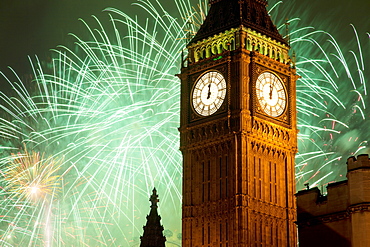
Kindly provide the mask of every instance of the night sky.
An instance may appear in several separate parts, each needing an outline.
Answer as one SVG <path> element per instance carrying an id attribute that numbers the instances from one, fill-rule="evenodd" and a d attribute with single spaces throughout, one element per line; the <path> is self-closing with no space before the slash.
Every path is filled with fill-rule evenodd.
<path id="1" fill-rule="evenodd" d="M 95 15 L 101 20 L 108 21 L 107 13 L 102 12 L 107 7 L 113 7 L 130 12 L 134 9 L 139 10 L 139 7 L 132 7 L 130 4 L 136 0 L 64 0 L 24 0 L 20 1 L 8 0 L 1 0 L 0 7 L 0 70 L 3 71 L 9 66 L 13 67 L 19 74 L 25 73 L 29 68 L 28 55 L 33 56 L 36 54 L 42 58 L 48 58 L 50 49 L 54 48 L 58 45 L 67 45 L 75 40 L 67 33 L 73 33 L 80 35 L 81 30 L 85 33 L 85 28 L 79 18 L 83 19 L 88 22 L 95 22 L 90 15 Z"/>
<path id="2" fill-rule="evenodd" d="M 80 35 L 81 30 L 86 30 L 78 19 L 81 18 L 85 20 L 89 23 L 94 22 L 90 15 L 95 15 L 101 20 L 107 20 L 107 14 L 101 11 L 107 7 L 115 7 L 133 15 L 142 15 L 143 13 L 139 7 L 131 5 L 136 0 L 64 0 L 60 1 L 52 0 L 24 0 L 20 1 L 8 0 L 1 0 L 0 7 L 0 71 L 6 71 L 8 66 L 12 67 L 20 74 L 26 73 L 30 69 L 27 55 L 33 56 L 36 54 L 43 59 L 49 57 L 49 49 L 54 48 L 58 45 L 65 45 L 74 41 L 67 33 L 74 33 Z M 289 7 L 290 14 L 289 18 L 298 16 L 302 18 L 302 24 L 307 25 L 312 25 L 330 32 L 345 43 L 354 37 L 349 24 L 354 23 L 358 29 L 360 34 L 365 34 L 366 31 L 370 31 L 370 22 L 368 19 L 368 12 L 370 9 L 370 1 L 364 0 L 286 0 L 282 7 Z M 161 3 L 165 5 L 172 2 L 172 0 L 162 0 Z"/>

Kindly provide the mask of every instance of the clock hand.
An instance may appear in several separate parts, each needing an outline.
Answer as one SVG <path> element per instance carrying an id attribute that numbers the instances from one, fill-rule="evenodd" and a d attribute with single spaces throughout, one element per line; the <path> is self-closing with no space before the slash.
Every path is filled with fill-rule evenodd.
<path id="1" fill-rule="evenodd" d="M 208 92 L 207 99 L 209 99 L 211 95 L 211 90 L 210 92 L 211 84 L 209 84 L 208 87 Z"/>
<path id="2" fill-rule="evenodd" d="M 273 88 L 272 84 L 270 84 L 270 90 L 269 97 L 270 95 L 270 100 L 272 100 L 272 96 Z"/>

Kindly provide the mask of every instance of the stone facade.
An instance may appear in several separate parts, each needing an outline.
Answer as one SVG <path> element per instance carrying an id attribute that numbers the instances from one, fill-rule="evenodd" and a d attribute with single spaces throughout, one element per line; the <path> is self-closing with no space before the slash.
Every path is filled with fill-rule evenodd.
<path id="1" fill-rule="evenodd" d="M 326 246 L 347 247 L 366 247 L 370 246 L 370 161 L 368 155 L 360 155 L 356 158 L 351 156 L 347 161 L 347 180 L 327 185 L 327 195 L 323 195 L 317 187 L 301 191 L 296 194 L 297 200 L 297 205 L 299 240 L 299 247 Z"/>

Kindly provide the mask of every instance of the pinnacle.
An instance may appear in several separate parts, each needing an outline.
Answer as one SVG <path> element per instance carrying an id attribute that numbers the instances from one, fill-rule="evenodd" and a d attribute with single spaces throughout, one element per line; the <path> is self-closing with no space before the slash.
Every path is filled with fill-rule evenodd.
<path id="1" fill-rule="evenodd" d="M 260 33 L 272 38 L 273 39 L 284 44 L 288 44 L 279 33 L 271 19 L 266 8 L 267 2 L 266 0 L 208 0 L 211 6 L 206 19 L 199 30 L 196 35 L 190 43 L 195 43 L 212 36 L 231 29 L 241 27 L 249 28 Z"/>

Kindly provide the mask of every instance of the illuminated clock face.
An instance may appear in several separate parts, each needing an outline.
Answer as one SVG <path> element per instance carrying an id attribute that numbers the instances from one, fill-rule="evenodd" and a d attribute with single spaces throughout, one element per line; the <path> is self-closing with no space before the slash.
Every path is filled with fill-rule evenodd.
<path id="1" fill-rule="evenodd" d="M 221 106 L 225 98 L 226 94 L 226 83 L 225 79 L 221 73 L 215 71 L 211 71 L 204 74 L 197 80 L 193 88 L 192 95 L 192 101 L 193 107 L 196 113 L 203 116 L 208 116 L 214 114 Z"/>
<path id="2" fill-rule="evenodd" d="M 277 117 L 281 115 L 284 111 L 286 107 L 286 101 L 287 101 L 285 88 L 282 82 L 275 74 L 269 72 L 265 72 L 260 74 L 256 82 L 256 93 L 258 101 L 263 112 L 272 117 Z"/>

